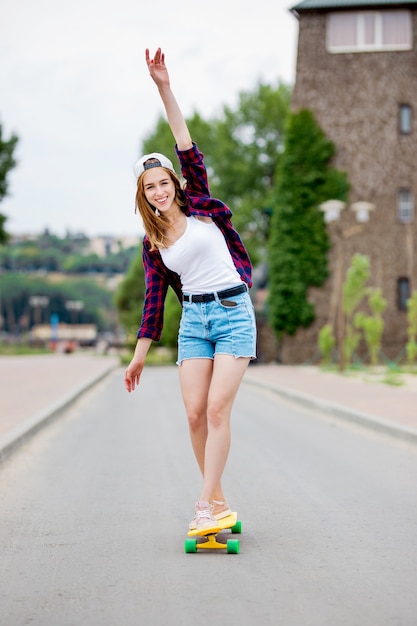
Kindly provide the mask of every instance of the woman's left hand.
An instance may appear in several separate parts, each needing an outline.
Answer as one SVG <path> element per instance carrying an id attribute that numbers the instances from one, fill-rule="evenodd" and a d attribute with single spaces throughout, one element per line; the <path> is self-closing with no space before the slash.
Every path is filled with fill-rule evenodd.
<path id="1" fill-rule="evenodd" d="M 149 49 L 146 49 L 145 54 L 146 62 L 148 66 L 149 72 L 152 78 L 158 87 L 169 86 L 170 83 L 168 71 L 165 62 L 164 53 L 162 53 L 161 48 L 158 48 L 153 59 L 150 58 Z"/>

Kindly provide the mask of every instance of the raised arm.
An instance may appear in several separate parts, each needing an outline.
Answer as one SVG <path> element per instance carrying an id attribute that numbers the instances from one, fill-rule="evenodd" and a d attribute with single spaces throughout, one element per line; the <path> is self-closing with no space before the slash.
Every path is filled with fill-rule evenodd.
<path id="1" fill-rule="evenodd" d="M 192 140 L 187 126 L 179 106 L 171 89 L 169 76 L 165 61 L 164 55 L 159 47 L 155 54 L 154 58 L 150 58 L 149 50 L 147 48 L 145 53 L 146 61 L 151 77 L 157 85 L 166 113 L 171 130 L 179 150 L 186 150 L 192 148 Z"/>

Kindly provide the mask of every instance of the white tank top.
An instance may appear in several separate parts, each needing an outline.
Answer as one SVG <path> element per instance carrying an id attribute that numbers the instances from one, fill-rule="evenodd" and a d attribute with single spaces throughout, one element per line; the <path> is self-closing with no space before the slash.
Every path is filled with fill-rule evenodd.
<path id="1" fill-rule="evenodd" d="M 169 269 L 180 275 L 183 293 L 198 294 L 222 290 L 239 285 L 242 281 L 240 276 L 236 269 L 226 243 L 224 236 L 214 222 L 203 222 L 193 215 L 187 218 L 186 230 L 183 235 L 174 243 L 167 248 L 160 248 L 161 257 L 164 263 Z"/>

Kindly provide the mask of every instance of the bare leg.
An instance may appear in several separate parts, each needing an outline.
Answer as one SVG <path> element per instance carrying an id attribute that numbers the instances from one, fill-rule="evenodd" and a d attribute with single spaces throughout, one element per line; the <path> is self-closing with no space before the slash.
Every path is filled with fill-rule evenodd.
<path id="1" fill-rule="evenodd" d="M 230 432 L 230 417 L 234 401 L 242 379 L 249 362 L 248 358 L 235 358 L 230 355 L 217 355 L 214 360 L 214 364 L 207 404 L 207 436 L 205 452 L 203 489 L 200 497 L 200 501 L 223 500 L 224 496 L 220 487 L 221 479 L 227 460 L 230 448 L 231 437 Z"/>
<path id="2" fill-rule="evenodd" d="M 181 389 L 188 420 L 191 441 L 195 456 L 203 476 L 204 476 L 204 462 L 207 433 L 207 406 L 208 396 L 213 370 L 213 361 L 210 359 L 189 359 L 183 361 L 179 369 L 179 373 Z"/>
<path id="3" fill-rule="evenodd" d="M 200 501 L 225 500 L 221 485 L 221 479 L 230 449 L 230 416 L 234 400 L 249 360 L 245 358 L 236 359 L 229 355 L 217 355 L 213 361 L 206 359 L 185 360 L 179 368 L 181 388 L 188 419 L 192 444 L 196 458 L 204 478 L 203 489 Z"/>

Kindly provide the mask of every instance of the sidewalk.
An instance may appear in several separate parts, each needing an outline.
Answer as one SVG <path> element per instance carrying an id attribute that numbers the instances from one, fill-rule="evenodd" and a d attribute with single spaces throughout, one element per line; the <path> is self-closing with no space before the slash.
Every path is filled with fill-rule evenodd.
<path id="1" fill-rule="evenodd" d="M 345 419 L 396 437 L 417 443 L 417 375 L 399 375 L 398 380 L 403 383 L 399 386 L 381 382 L 384 376 L 367 372 L 348 373 L 328 372 L 314 366 L 288 366 L 274 365 L 251 365 L 245 376 L 245 382 L 265 388 L 277 393 L 281 396 L 340 418 Z"/>
<path id="2" fill-rule="evenodd" d="M 269 389 L 283 397 L 310 408 L 315 408 L 339 418 L 351 421 L 396 437 L 417 443 L 417 375 L 400 376 L 403 386 L 394 386 L 375 381 L 379 378 L 369 373 L 343 374 L 322 371 L 319 367 L 307 366 L 287 366 L 273 364 L 269 365 L 251 365 L 245 374 L 244 383 Z M 0 357 L 0 462 L 21 444 L 55 417 L 81 394 L 119 365 L 118 358 L 75 353 L 68 355 L 58 354 L 34 356 Z"/>
<path id="3" fill-rule="evenodd" d="M 74 353 L 76 354 L 60 354 L 25 356 L 0 356 L 0 462 L 22 443 L 55 417 L 66 407 L 85 391 L 105 376 L 119 364 L 118 358 Z"/>

